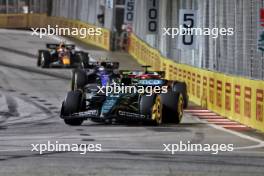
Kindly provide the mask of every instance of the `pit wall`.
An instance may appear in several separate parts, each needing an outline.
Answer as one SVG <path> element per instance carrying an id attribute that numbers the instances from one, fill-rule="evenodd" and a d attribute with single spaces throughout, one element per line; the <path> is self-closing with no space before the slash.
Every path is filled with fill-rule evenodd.
<path id="1" fill-rule="evenodd" d="M 45 27 L 45 28 L 49 25 L 55 27 L 56 24 L 60 27 L 75 28 L 96 28 L 98 27 L 81 21 L 76 20 L 72 20 L 61 17 L 51 17 L 44 14 L 0 14 L 0 28 L 36 28 Z M 102 28 L 102 35 L 97 36 L 89 35 L 85 38 L 80 38 L 80 36 L 75 36 L 73 37 L 79 40 L 80 40 L 85 43 L 89 44 L 94 45 L 101 48 L 106 50 L 110 50 L 110 32 L 108 29 Z"/>
<path id="2" fill-rule="evenodd" d="M 241 123 L 264 132 L 264 81 L 252 80 L 240 77 L 233 76 L 201 69 L 187 65 L 182 64 L 178 64 L 164 57 L 155 49 L 151 47 L 132 33 L 129 38 L 129 52 L 140 64 L 152 66 L 154 70 L 161 70 L 166 71 L 166 78 L 172 80 L 179 80 L 187 82 L 189 96 L 191 101 L 230 119 Z M 85 22 L 58 17 L 48 17 L 44 14 L 0 14 L 0 28 L 14 28 L 47 27 L 48 24 L 52 26 L 59 25 L 60 27 L 95 28 L 96 26 L 84 23 Z M 77 35 L 76 38 L 88 44 L 91 44 L 110 51 L 110 31 L 104 28 L 102 36 L 90 36 L 84 39 L 80 39 Z"/>
<path id="3" fill-rule="evenodd" d="M 162 70 L 166 72 L 166 79 L 173 80 L 178 80 L 185 81 L 187 84 L 189 97 L 191 101 L 230 119 L 241 123 L 264 132 L 264 81 L 260 81 L 243 78 L 206 70 L 182 64 L 178 64 L 164 57 L 155 49 L 151 47 L 143 41 L 138 38 L 134 33 L 130 35 L 129 53 L 140 63 L 144 65 L 151 65 L 156 70 Z"/>

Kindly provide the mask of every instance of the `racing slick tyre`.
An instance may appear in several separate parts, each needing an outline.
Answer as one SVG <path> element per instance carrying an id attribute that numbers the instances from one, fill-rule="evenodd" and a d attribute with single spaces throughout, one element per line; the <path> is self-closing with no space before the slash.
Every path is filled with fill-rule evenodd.
<path id="1" fill-rule="evenodd" d="M 151 112 L 151 117 L 155 125 L 161 125 L 163 122 L 163 106 L 162 99 L 160 95 L 156 95 L 153 104 L 154 105 L 150 108 Z"/>
<path id="2" fill-rule="evenodd" d="M 82 125 L 83 121 L 82 119 L 64 119 L 65 124 L 69 125 L 70 126 L 78 126 Z"/>
<path id="3" fill-rule="evenodd" d="M 75 55 L 76 60 L 75 61 L 79 63 L 79 67 L 82 68 L 88 68 L 89 66 L 89 54 L 85 52 L 76 52 Z"/>
<path id="4" fill-rule="evenodd" d="M 177 92 L 172 91 L 168 91 L 170 92 L 164 94 L 160 94 L 162 105 L 162 117 L 163 122 L 168 123 L 174 123 L 179 124 L 181 121 L 183 116 L 183 112 L 184 100 L 182 94 Z"/>
<path id="5" fill-rule="evenodd" d="M 41 51 L 39 49 L 37 56 L 38 54 L 37 62 L 37 66 L 40 67 L 41 62 L 41 58 L 40 55 L 41 57 L 40 53 Z"/>
<path id="6" fill-rule="evenodd" d="M 150 125 L 160 125 L 162 122 L 162 106 L 161 99 L 158 95 L 152 94 L 151 96 L 143 95 L 140 98 L 139 102 L 139 106 L 140 114 L 147 116 L 149 115 L 152 121 L 150 121 L 152 122 L 147 124 Z"/>
<path id="7" fill-rule="evenodd" d="M 37 66 L 42 66 L 40 67 L 45 68 L 49 67 L 49 66 L 51 62 L 51 57 L 49 51 L 43 50 L 39 50 L 38 60 L 37 62 Z"/>
<path id="8" fill-rule="evenodd" d="M 69 116 L 74 113 L 76 113 L 80 111 L 82 106 L 82 92 L 80 91 L 69 91 L 65 100 L 62 105 L 61 114 L 63 116 Z M 83 123 L 83 119 L 79 119 L 78 118 L 74 119 L 64 119 L 65 124 L 72 126 L 79 126 Z"/>
<path id="9" fill-rule="evenodd" d="M 76 70 L 74 70 L 72 75 L 71 90 L 76 90 L 81 89 L 85 86 L 87 82 L 87 78 L 86 73 L 84 70 L 78 69 Z"/>
<path id="10" fill-rule="evenodd" d="M 178 92 L 182 94 L 184 102 L 183 108 L 186 109 L 188 106 L 188 102 L 189 100 L 187 90 L 187 86 L 185 82 L 174 82 L 173 87 L 172 85 L 172 90 L 176 92 Z"/>
<path id="11" fill-rule="evenodd" d="M 151 109 L 154 103 L 155 99 L 155 95 L 148 96 L 144 95 L 143 94 L 140 98 L 139 107 L 140 105 L 140 114 L 144 115 L 148 115 L 151 114 Z"/>

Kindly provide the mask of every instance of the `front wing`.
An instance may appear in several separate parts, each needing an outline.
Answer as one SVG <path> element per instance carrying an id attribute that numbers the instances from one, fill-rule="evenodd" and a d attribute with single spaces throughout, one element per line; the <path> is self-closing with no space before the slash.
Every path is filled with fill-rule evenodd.
<path id="1" fill-rule="evenodd" d="M 62 119 L 80 119 L 80 118 L 85 120 L 90 119 L 99 119 L 103 121 L 103 120 L 112 119 L 122 120 L 135 121 L 142 121 L 151 120 L 150 116 L 128 111 L 119 110 L 115 113 L 105 114 L 104 115 L 97 109 L 91 109 L 93 110 L 89 110 L 82 112 L 74 113 L 68 116 L 61 116 Z"/>

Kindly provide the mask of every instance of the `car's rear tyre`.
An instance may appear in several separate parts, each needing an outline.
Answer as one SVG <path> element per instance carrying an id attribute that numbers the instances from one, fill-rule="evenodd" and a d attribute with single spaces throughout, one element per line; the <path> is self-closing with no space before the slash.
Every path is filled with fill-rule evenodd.
<path id="1" fill-rule="evenodd" d="M 49 67 L 49 66 L 51 62 L 51 57 L 49 51 L 44 50 L 40 50 L 39 53 L 37 64 L 37 65 L 43 67 L 41 68 L 45 68 Z"/>
<path id="2" fill-rule="evenodd" d="M 75 90 L 82 89 L 87 83 L 87 76 L 85 71 L 80 69 L 76 69 L 78 70 L 74 70 L 72 76 L 71 86 L 71 90 Z"/>
<path id="3" fill-rule="evenodd" d="M 163 112 L 163 106 L 162 99 L 160 95 L 157 95 L 155 98 L 154 103 L 151 109 L 151 117 L 155 125 L 161 125 L 163 122 L 163 117 L 164 119 Z"/>
<path id="4" fill-rule="evenodd" d="M 140 97 L 139 104 L 140 108 L 139 106 L 140 114 L 145 115 L 150 115 L 151 113 L 151 109 L 155 101 L 155 95 L 147 96 L 145 95 L 141 95 Z"/>
<path id="5" fill-rule="evenodd" d="M 166 123 L 174 123 L 179 124 L 181 121 L 183 116 L 183 112 L 184 100 L 182 94 L 177 92 L 171 91 L 167 92 L 169 93 L 164 94 L 160 94 L 162 100 L 163 114 L 162 112 L 163 120 Z"/>
<path id="6" fill-rule="evenodd" d="M 185 82 L 174 82 L 173 87 L 172 85 L 172 90 L 174 91 L 182 94 L 184 102 L 184 106 L 183 107 L 185 110 L 188 106 L 189 100 L 187 90 L 187 86 Z"/>
<path id="7" fill-rule="evenodd" d="M 151 96 L 143 95 L 140 96 L 139 105 L 139 113 L 146 116 L 149 116 L 149 119 L 147 119 L 152 121 L 146 121 L 145 124 L 150 125 L 160 125 L 162 122 L 162 106 L 161 99 L 159 95 L 152 94 Z"/>
<path id="8" fill-rule="evenodd" d="M 65 100 L 62 105 L 61 116 L 69 116 L 74 113 L 81 111 L 82 107 L 82 92 L 80 91 L 69 91 L 67 95 Z M 82 124 L 83 123 L 83 119 L 64 119 L 64 122 L 68 125 L 77 126 Z"/>

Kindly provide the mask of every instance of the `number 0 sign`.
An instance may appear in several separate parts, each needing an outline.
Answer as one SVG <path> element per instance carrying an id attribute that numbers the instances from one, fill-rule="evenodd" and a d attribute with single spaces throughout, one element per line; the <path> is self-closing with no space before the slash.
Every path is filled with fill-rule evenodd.
<path id="1" fill-rule="evenodd" d="M 147 17 L 147 33 L 150 34 L 154 34 L 158 32 L 158 14 L 159 0 L 147 0 L 147 15 L 146 13 Z"/>
<path id="2" fill-rule="evenodd" d="M 179 26 L 186 29 L 192 28 L 196 28 L 197 12 L 198 11 L 194 10 L 180 9 L 179 20 Z M 191 35 L 188 34 L 184 35 L 180 35 L 179 38 L 178 43 L 179 41 L 179 49 L 196 49 L 196 37 L 195 35 Z"/>

